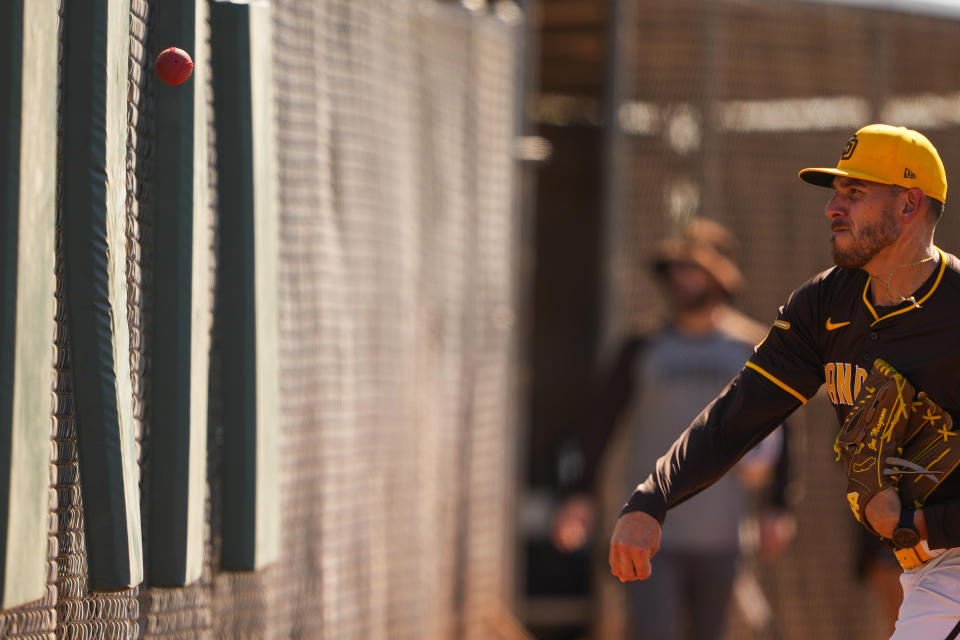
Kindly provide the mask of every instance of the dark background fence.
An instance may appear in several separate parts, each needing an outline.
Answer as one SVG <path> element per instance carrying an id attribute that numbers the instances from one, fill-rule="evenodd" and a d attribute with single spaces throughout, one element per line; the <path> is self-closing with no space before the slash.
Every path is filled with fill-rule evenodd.
<path id="1" fill-rule="evenodd" d="M 734 306 L 767 325 L 792 289 L 831 264 L 824 208 L 830 192 L 799 182 L 796 171 L 807 166 L 833 166 L 851 133 L 869 122 L 887 122 L 923 130 L 940 150 L 949 175 L 959 166 L 957 110 L 960 84 L 950 46 L 960 34 L 958 15 L 889 9 L 822 2 L 745 0 L 710 2 L 542 0 L 535 11 L 540 41 L 540 80 L 533 110 L 539 133 L 551 141 L 554 153 L 538 181 L 537 244 L 530 422 L 532 449 L 526 472 L 531 505 L 556 500 L 556 488 L 576 472 L 577 437 L 586 422 L 586 385 L 596 367 L 608 361 L 623 334 L 651 326 L 664 309 L 648 263 L 656 244 L 695 215 L 716 219 L 736 232 L 746 283 Z M 854 528 L 839 493 L 842 481 L 830 447 L 837 428 L 828 404 L 819 398 L 796 415 L 791 454 L 801 498 L 796 506 L 800 527 L 789 553 L 774 563 L 754 567 L 779 624 L 779 637 L 855 638 L 886 637 L 861 614 L 871 595 L 855 575 Z M 625 497 L 612 479 L 602 494 L 607 503 L 596 558 L 573 558 L 549 552 L 543 520 L 529 532 L 527 621 L 546 638 L 577 637 L 592 626 L 597 637 L 616 638 L 622 624 L 619 582 L 609 576 L 603 551 L 611 520 Z M 955 253 L 960 247 L 960 222 L 949 204 L 935 237 L 939 247 Z M 728 638 L 759 638 L 736 609 Z M 578 596 L 598 593 L 598 602 Z M 825 532 L 833 542 L 824 549 Z"/>

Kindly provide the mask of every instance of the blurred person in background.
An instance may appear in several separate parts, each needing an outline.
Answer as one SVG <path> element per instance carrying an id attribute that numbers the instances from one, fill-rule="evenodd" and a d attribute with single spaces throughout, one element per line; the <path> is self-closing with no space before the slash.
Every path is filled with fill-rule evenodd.
<path id="1" fill-rule="evenodd" d="M 704 218 L 690 222 L 681 234 L 662 240 L 651 266 L 667 300 L 668 316 L 657 328 L 624 338 L 611 368 L 599 383 L 590 429 L 584 433 L 582 472 L 554 518 L 553 541 L 560 550 L 573 551 L 588 543 L 596 514 L 594 495 L 598 469 L 618 425 L 624 424 L 628 452 L 623 488 L 642 470 L 651 467 L 657 457 L 740 369 L 764 334 L 764 328 L 727 305 L 743 278 L 732 258 L 735 238 L 725 227 Z M 744 457 L 734 471 L 705 492 L 672 512 L 654 579 L 628 584 L 627 604 L 628 638 L 712 640 L 723 636 L 741 554 L 740 526 L 760 495 L 767 504 L 758 521 L 760 553 L 775 554 L 792 537 L 793 523 L 786 501 L 787 458 L 786 437 L 779 429 Z"/>
<path id="2" fill-rule="evenodd" d="M 868 370 L 879 357 L 944 412 L 937 419 L 960 413 L 960 297 L 960 260 L 933 245 L 935 229 L 943 210 L 947 189 L 945 170 L 937 150 L 923 134 L 905 128 L 876 123 L 859 129 L 845 144 L 836 167 L 802 169 L 800 179 L 833 190 L 825 208 L 835 266 L 815 276 L 791 294 L 767 336 L 743 368 L 658 461 L 653 472 L 634 490 L 613 529 L 609 553 L 610 571 L 623 581 L 646 580 L 652 575 L 651 559 L 667 541 L 660 538 L 667 512 L 720 479 L 741 456 L 825 385 L 841 425 L 864 395 L 857 388 L 871 396 Z M 922 504 L 902 504 L 896 488 L 889 485 L 861 501 L 850 482 L 837 498 L 848 501 L 858 521 L 889 544 L 902 569 L 903 598 L 892 640 L 954 640 L 960 632 L 960 474 L 945 474 Z M 939 432 L 945 441 L 957 435 L 945 419 Z M 825 531 L 824 552 L 831 552 L 830 540 Z"/>

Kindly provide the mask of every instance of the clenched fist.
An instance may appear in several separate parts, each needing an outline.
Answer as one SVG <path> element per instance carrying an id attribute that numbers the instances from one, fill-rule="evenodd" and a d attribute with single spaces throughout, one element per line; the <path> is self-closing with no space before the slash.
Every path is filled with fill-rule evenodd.
<path id="1" fill-rule="evenodd" d="M 652 569 L 650 560 L 659 550 L 661 534 L 661 524 L 649 514 L 637 511 L 624 514 L 617 520 L 611 539 L 609 562 L 612 574 L 623 582 L 633 580 L 643 580 L 649 577 Z"/>

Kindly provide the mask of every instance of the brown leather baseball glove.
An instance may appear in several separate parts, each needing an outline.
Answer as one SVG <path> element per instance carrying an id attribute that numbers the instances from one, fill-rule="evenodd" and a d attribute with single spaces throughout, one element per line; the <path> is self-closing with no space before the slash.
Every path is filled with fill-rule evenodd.
<path id="1" fill-rule="evenodd" d="M 903 469 L 913 464 L 905 447 L 930 425 L 949 417 L 924 395 L 918 400 L 913 386 L 890 365 L 878 358 L 863 383 L 853 408 L 846 418 L 836 439 L 834 449 L 845 464 L 848 478 L 846 495 L 855 517 L 872 533 L 879 535 L 862 516 L 868 503 L 876 494 L 888 488 L 898 489 L 899 481 L 909 473 Z M 934 412 L 935 407 L 937 418 L 925 417 L 925 411 Z M 927 475 L 938 477 L 934 472 Z M 920 473 L 919 478 L 928 477 Z"/>
<path id="2" fill-rule="evenodd" d="M 897 482 L 902 504 L 909 509 L 917 509 L 923 506 L 940 485 L 960 464 L 960 441 L 951 416 L 928 397 L 924 392 L 920 392 L 913 403 L 910 424 L 918 427 L 916 434 L 903 445 L 901 454 L 886 461 L 892 466 L 885 471 Z"/>

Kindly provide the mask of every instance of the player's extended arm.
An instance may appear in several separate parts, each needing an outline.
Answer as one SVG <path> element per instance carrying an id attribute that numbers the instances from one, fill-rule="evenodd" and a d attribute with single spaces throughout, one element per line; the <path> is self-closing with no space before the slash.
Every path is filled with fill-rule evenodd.
<path id="1" fill-rule="evenodd" d="M 612 538 L 610 556 L 612 573 L 623 580 L 644 579 L 649 576 L 649 561 L 659 547 L 660 527 L 668 509 L 692 497 L 717 480 L 739 460 L 741 456 L 770 432 L 800 405 L 799 400 L 751 369 L 743 369 L 724 390 L 694 421 L 658 462 L 656 470 L 636 489 L 623 509 Z"/>

